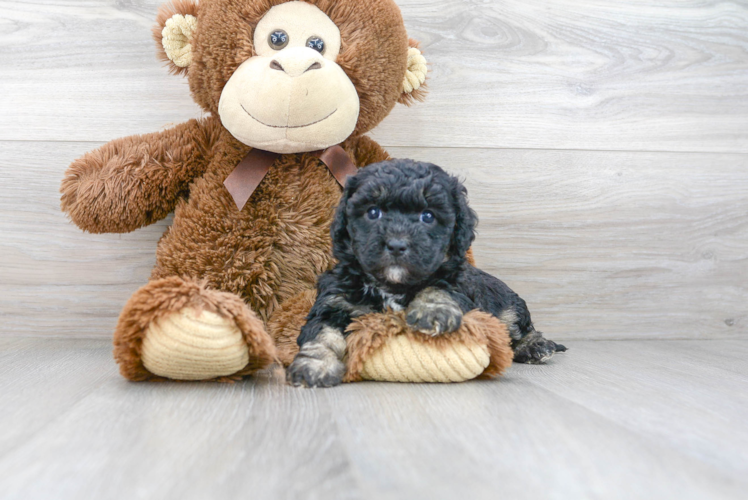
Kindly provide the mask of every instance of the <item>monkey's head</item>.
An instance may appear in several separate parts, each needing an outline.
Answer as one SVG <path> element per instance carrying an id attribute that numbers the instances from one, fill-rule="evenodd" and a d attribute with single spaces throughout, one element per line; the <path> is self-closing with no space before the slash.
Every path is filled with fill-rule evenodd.
<path id="1" fill-rule="evenodd" d="M 426 63 L 417 48 L 417 42 L 408 39 L 399 9 L 392 0 L 202 0 L 199 5 L 191 0 L 175 0 L 161 8 L 153 35 L 161 48 L 161 56 L 175 73 L 187 73 L 194 100 L 205 110 L 219 116 L 223 125 L 236 139 L 250 146 L 279 153 L 296 153 L 323 149 L 369 131 L 386 117 L 397 102 L 408 104 L 423 97 Z"/>

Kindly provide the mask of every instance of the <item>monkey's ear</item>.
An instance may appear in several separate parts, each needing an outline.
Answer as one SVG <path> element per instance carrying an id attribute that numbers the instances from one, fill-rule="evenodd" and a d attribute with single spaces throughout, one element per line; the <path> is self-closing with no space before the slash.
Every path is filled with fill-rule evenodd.
<path id="1" fill-rule="evenodd" d="M 171 74 L 185 74 L 192 60 L 192 48 L 191 39 L 197 28 L 198 4 L 192 0 L 174 0 L 164 4 L 160 8 L 156 19 L 157 23 L 153 29 L 153 36 L 158 46 L 158 58 L 167 63 Z"/>
<path id="2" fill-rule="evenodd" d="M 427 62 L 419 48 L 419 42 L 413 39 L 409 39 L 409 45 L 406 71 L 402 86 L 403 86 L 402 92 L 398 102 L 409 106 L 415 101 L 421 102 L 425 99 L 426 91 L 426 76 L 428 71 Z"/>

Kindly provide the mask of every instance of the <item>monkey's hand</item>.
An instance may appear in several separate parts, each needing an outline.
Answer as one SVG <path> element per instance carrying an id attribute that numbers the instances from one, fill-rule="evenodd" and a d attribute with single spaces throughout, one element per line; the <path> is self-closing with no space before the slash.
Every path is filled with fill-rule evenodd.
<path id="1" fill-rule="evenodd" d="M 434 336 L 455 331 L 461 326 L 463 313 L 459 305 L 447 292 L 436 288 L 429 287 L 419 292 L 409 305 L 406 312 L 406 321 L 410 327 L 422 333 Z"/>
<path id="2" fill-rule="evenodd" d="M 210 159 L 210 151 L 217 137 L 215 119 L 210 117 L 199 121 L 194 119 L 168 130 L 145 135 L 136 135 L 114 140 L 74 161 L 68 168 L 61 184 L 61 207 L 80 228 L 93 233 L 113 232 L 117 233 L 128 232 L 160 220 L 174 209 L 180 197 L 185 194 L 189 182 L 204 172 Z"/>

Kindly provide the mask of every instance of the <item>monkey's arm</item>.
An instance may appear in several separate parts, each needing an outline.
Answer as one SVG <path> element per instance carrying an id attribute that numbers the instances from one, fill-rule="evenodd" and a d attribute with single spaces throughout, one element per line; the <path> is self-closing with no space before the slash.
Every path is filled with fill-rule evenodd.
<path id="1" fill-rule="evenodd" d="M 201 120 L 193 119 L 168 130 L 144 135 L 135 135 L 114 140 L 74 161 L 68 168 L 61 184 L 61 207 L 81 229 L 94 233 L 112 232 L 117 233 L 129 232 L 162 219 L 174 209 L 179 198 L 185 195 L 190 182 L 205 171 L 220 130 L 217 119 L 209 117 Z"/>

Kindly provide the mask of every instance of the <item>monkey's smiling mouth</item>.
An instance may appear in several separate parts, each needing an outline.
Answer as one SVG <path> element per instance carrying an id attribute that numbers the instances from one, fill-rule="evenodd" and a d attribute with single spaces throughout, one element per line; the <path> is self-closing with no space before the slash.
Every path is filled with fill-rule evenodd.
<path id="1" fill-rule="evenodd" d="M 304 125 L 288 126 L 281 126 L 268 124 L 260 120 L 255 117 L 241 104 L 240 105 L 247 115 L 259 123 L 265 126 L 273 128 L 292 129 L 307 127 L 321 122 L 325 120 L 334 114 L 337 110 L 337 108 L 325 117 L 310 123 Z"/>

